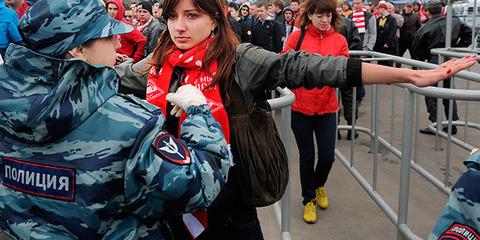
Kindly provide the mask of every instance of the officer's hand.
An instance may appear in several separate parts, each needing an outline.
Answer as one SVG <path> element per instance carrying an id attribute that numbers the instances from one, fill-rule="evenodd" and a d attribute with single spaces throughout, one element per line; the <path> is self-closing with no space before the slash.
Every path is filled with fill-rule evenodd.
<path id="1" fill-rule="evenodd" d="M 206 99 L 202 92 L 199 89 L 189 84 L 179 87 L 176 93 L 171 93 L 167 94 L 166 99 L 167 101 L 171 102 L 174 106 L 170 114 L 174 115 L 178 117 L 185 111 L 187 110 L 189 106 L 207 104 Z"/>

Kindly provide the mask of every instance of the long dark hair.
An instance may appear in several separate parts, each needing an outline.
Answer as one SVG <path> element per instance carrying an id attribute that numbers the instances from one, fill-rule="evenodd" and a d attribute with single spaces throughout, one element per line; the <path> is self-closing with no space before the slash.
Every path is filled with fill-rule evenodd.
<path id="1" fill-rule="evenodd" d="M 324 13 L 330 12 L 332 15 L 331 25 L 333 26 L 336 32 L 338 32 L 342 26 L 342 22 L 339 15 L 336 10 L 337 4 L 335 0 L 308 0 L 303 2 L 301 7 L 305 8 L 300 17 L 300 24 L 303 31 L 307 25 L 311 23 L 311 21 L 308 17 L 308 15 Z"/>
<path id="2" fill-rule="evenodd" d="M 216 23 L 216 27 L 213 32 L 214 36 L 214 40 L 209 46 L 202 65 L 202 70 L 207 71 L 209 66 L 214 60 L 218 60 L 218 69 L 212 83 L 209 87 L 219 84 L 224 90 L 223 86 L 229 86 L 231 79 L 231 73 L 233 69 L 233 65 L 235 60 L 236 50 L 239 43 L 238 37 L 237 37 L 229 23 L 225 13 L 226 5 L 224 4 L 224 0 L 191 0 L 195 8 L 199 11 L 210 16 Z M 154 51 L 151 63 L 158 71 L 165 62 L 169 56 L 174 50 L 174 43 L 171 38 L 168 28 L 161 35 L 157 46 Z M 164 0 L 164 10 L 162 16 L 166 20 L 168 26 L 168 19 L 173 13 L 180 0 Z"/>

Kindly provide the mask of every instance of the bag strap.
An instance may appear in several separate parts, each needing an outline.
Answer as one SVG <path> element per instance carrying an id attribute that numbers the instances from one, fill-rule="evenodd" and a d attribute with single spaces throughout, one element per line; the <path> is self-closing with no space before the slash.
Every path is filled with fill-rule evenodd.
<path id="1" fill-rule="evenodd" d="M 305 34 L 306 30 L 302 27 L 301 32 L 301 34 L 298 42 L 297 43 L 295 50 L 296 51 L 300 50 L 300 48 L 302 44 Z"/>

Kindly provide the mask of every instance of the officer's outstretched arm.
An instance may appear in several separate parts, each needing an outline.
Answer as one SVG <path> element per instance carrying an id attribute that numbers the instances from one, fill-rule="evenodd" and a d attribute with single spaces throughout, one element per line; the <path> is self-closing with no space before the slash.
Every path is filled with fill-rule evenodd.
<path id="1" fill-rule="evenodd" d="M 162 130 L 164 120 L 161 114 L 150 121 L 137 139 L 136 148 L 132 154 L 125 169 L 125 191 L 126 203 L 129 211 L 140 217 L 163 217 L 203 209 L 209 206 L 218 194 L 226 181 L 229 168 L 232 162 L 232 157 L 219 123 L 212 118 L 208 105 L 188 106 L 187 117 L 182 123 L 180 140 Z"/>

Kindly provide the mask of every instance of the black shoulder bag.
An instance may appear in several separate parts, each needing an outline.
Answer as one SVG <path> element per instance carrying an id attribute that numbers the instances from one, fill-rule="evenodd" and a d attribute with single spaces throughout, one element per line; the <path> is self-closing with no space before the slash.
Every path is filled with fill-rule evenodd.
<path id="1" fill-rule="evenodd" d="M 253 110 L 249 113 L 242 91 L 236 82 L 234 82 L 229 92 L 231 101 L 227 108 L 230 123 L 231 135 L 231 146 L 235 164 L 235 170 L 231 177 L 236 178 L 238 185 L 238 191 L 240 192 L 242 203 L 259 207 L 268 206 L 280 200 L 285 191 L 289 178 L 287 153 L 281 140 L 274 121 L 271 114 L 270 107 L 266 101 L 255 102 Z"/>

